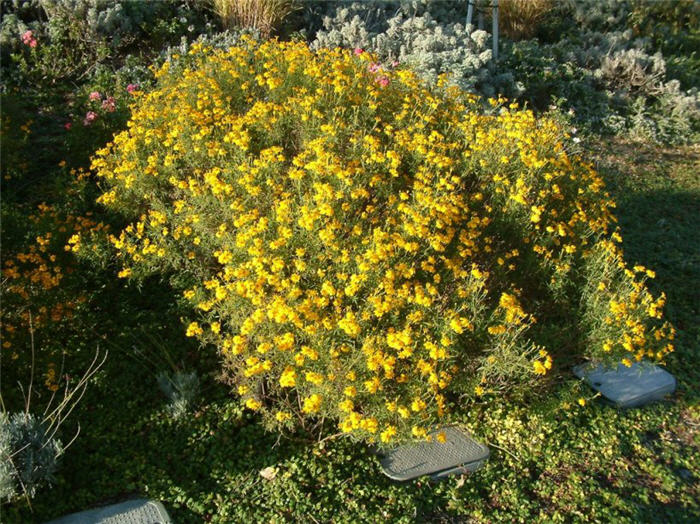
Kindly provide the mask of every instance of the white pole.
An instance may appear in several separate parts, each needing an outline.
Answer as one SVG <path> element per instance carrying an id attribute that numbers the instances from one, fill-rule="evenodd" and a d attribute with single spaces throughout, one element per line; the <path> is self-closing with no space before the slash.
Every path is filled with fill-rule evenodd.
<path id="1" fill-rule="evenodd" d="M 472 3 L 476 0 L 467 0 L 468 6 L 466 22 L 466 28 L 468 32 L 471 32 L 471 28 L 473 20 L 473 13 L 474 3 Z"/>
<path id="2" fill-rule="evenodd" d="M 494 60 L 498 60 L 498 7 L 498 0 L 493 0 L 493 15 L 492 19 L 493 45 L 493 56 Z"/>

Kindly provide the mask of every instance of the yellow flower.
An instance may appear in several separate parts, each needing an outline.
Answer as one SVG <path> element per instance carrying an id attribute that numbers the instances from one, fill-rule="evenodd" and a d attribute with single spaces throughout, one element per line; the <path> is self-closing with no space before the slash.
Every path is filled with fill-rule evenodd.
<path id="1" fill-rule="evenodd" d="M 464 330 L 458 318 L 453 318 L 450 322 L 450 328 L 454 331 L 459 334 L 463 333 Z"/>
<path id="2" fill-rule="evenodd" d="M 369 418 L 364 418 L 360 423 L 360 428 L 371 433 L 376 433 L 378 426 L 378 422 L 375 418 L 371 417 Z"/>
<path id="3" fill-rule="evenodd" d="M 415 412 L 419 412 L 425 409 L 426 407 L 426 403 L 421 399 L 416 399 L 412 402 L 411 407 L 411 409 Z"/>
<path id="4" fill-rule="evenodd" d="M 290 419 L 292 415 L 287 412 L 281 411 L 276 411 L 275 416 L 276 420 L 280 422 L 285 422 L 285 421 Z"/>
<path id="5" fill-rule="evenodd" d="M 294 369 L 288 366 L 283 372 L 279 380 L 280 386 L 283 387 L 294 387 L 296 384 L 296 373 Z"/>
<path id="6" fill-rule="evenodd" d="M 375 377 L 372 379 L 364 382 L 365 387 L 368 392 L 371 393 L 375 393 L 380 389 L 381 385 L 380 381 L 378 377 Z"/>
<path id="7" fill-rule="evenodd" d="M 323 381 L 323 375 L 320 374 L 315 372 L 310 371 L 305 373 L 305 380 L 315 385 L 320 385 Z"/>
<path id="8" fill-rule="evenodd" d="M 245 406 L 250 409 L 254 411 L 258 410 L 261 406 L 261 403 L 257 400 L 253 398 L 248 398 L 245 403 Z"/>
<path id="9" fill-rule="evenodd" d="M 534 370 L 536 374 L 540 374 L 542 375 L 546 374 L 547 370 L 541 361 L 537 360 L 533 362 L 533 364 Z"/>
<path id="10" fill-rule="evenodd" d="M 418 438 L 423 438 L 427 435 L 427 431 L 425 428 L 418 426 L 413 426 L 411 431 L 413 435 L 414 436 Z"/>
<path id="11" fill-rule="evenodd" d="M 390 425 L 385 428 L 385 430 L 381 432 L 380 437 L 381 442 L 386 443 L 390 442 L 392 439 L 396 434 L 396 428 Z"/>
<path id="12" fill-rule="evenodd" d="M 495 335 L 499 335 L 505 333 L 507 328 L 503 325 L 497 325 L 495 326 L 489 326 L 488 330 L 489 334 Z"/>
<path id="13" fill-rule="evenodd" d="M 305 399 L 304 398 L 302 411 L 311 414 L 316 413 L 319 411 L 322 401 L 322 397 L 318 394 L 313 394 Z"/>
<path id="14" fill-rule="evenodd" d="M 186 331 L 186 336 L 189 337 L 200 335 L 204 332 L 197 322 L 191 322 L 188 327 Z"/>

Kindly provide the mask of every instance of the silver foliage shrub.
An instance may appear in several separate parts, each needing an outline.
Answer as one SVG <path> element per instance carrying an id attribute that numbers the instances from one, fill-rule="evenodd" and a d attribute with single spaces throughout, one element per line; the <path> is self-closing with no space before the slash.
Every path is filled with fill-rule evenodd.
<path id="1" fill-rule="evenodd" d="M 64 451 L 60 441 L 49 435 L 45 422 L 31 414 L 17 413 L 10 415 L 0 411 L 0 499 L 9 501 L 25 492 L 31 499 L 39 488 L 54 481 L 54 474 L 58 465 L 58 460 Z"/>
<path id="2" fill-rule="evenodd" d="M 604 81 L 607 86 L 613 89 L 628 89 L 656 95 L 662 88 L 667 66 L 660 52 L 650 55 L 640 49 L 633 48 L 617 51 L 602 58 L 600 66 L 596 71 L 597 76 Z"/>
<path id="3" fill-rule="evenodd" d="M 12 440 L 10 436 L 8 416 L 4 413 L 0 413 L 0 501 L 11 500 L 16 495 L 15 476 L 15 470 L 11 459 L 13 454 L 12 447 Z"/>
<path id="4" fill-rule="evenodd" d="M 143 22 L 149 11 L 153 9 L 154 3 L 146 2 L 135 3 L 132 9 L 125 8 L 126 2 L 115 0 L 41 0 L 42 7 L 46 10 L 50 18 L 56 16 L 62 16 L 68 12 L 74 17 L 83 21 L 97 33 L 119 37 L 139 30 L 139 24 Z"/>
<path id="5" fill-rule="evenodd" d="M 428 81 L 435 81 L 438 75 L 445 73 L 450 75 L 450 81 L 467 90 L 490 96 L 499 91 L 512 91 L 512 76 L 507 72 L 499 72 L 492 64 L 492 53 L 489 33 L 482 31 L 468 32 L 463 23 L 465 15 L 444 2 L 416 2 L 398 3 L 376 2 L 357 2 L 339 5 L 333 14 L 323 18 L 323 28 L 318 31 L 311 45 L 313 49 L 342 47 L 350 49 L 359 48 L 376 53 L 380 62 L 387 64 L 395 61 L 409 66 Z M 434 15 L 430 8 L 436 9 Z"/>
<path id="6" fill-rule="evenodd" d="M 572 19 L 576 25 L 585 30 L 606 31 L 616 30 L 624 26 L 631 11 L 631 6 L 629 0 L 561 0 L 565 7 L 572 11 Z"/>
<path id="7" fill-rule="evenodd" d="M 648 40 L 637 38 L 629 30 L 605 33 L 585 32 L 574 41 L 562 40 L 553 44 L 529 46 L 528 51 L 553 60 L 554 72 L 549 82 L 550 90 L 567 99 L 587 122 L 601 124 L 604 130 L 614 134 L 626 134 L 663 143 L 682 143 L 695 141 L 700 131 L 700 96 L 696 87 L 684 91 L 677 80 L 667 78 L 667 62 L 660 51 L 654 52 Z M 522 62 L 510 62 L 517 80 L 523 81 L 526 91 L 536 81 L 537 70 L 528 77 L 522 68 Z M 593 88 L 588 96 L 579 96 L 586 91 L 577 90 L 577 85 Z M 529 45 L 517 43 L 513 46 Z"/>
<path id="8" fill-rule="evenodd" d="M 638 96 L 631 105 L 631 114 L 625 127 L 633 137 L 663 143 L 671 143 L 694 142 L 698 140 L 700 123 L 700 94 L 696 88 L 685 92 L 680 89 L 680 83 L 676 80 L 672 80 L 662 85 L 652 104 L 645 96 Z"/>
<path id="9" fill-rule="evenodd" d="M 168 400 L 168 413 L 175 419 L 182 417 L 190 411 L 194 403 L 199 392 L 199 380 L 196 372 L 187 372 L 177 371 L 170 373 L 163 371 L 157 375 L 157 380 L 160 388 Z"/>
<path id="10" fill-rule="evenodd" d="M 185 25 L 190 22 L 187 15 L 191 14 L 192 10 L 187 0 L 166 1 L 100 0 L 38 0 L 50 18 L 67 16 L 85 23 L 91 32 L 119 40 L 135 35 L 143 30 L 144 26 L 151 24 L 165 16 L 172 18 L 171 22 L 178 22 Z"/>
<path id="11" fill-rule="evenodd" d="M 21 44 L 20 37 L 24 32 L 33 28 L 24 20 L 29 20 L 38 16 L 41 12 L 41 6 L 39 0 L 11 0 L 8 5 L 3 2 L 2 20 L 0 22 L 0 48 L 5 52 L 19 48 Z"/>
<path id="12" fill-rule="evenodd" d="M 552 14 L 559 29 L 550 32 L 550 41 L 531 40 L 511 43 L 502 38 L 501 59 L 497 64 L 491 58 L 491 37 L 486 31 L 473 31 L 470 35 L 465 29 L 466 2 L 446 2 L 423 0 L 385 2 L 372 0 L 364 2 L 326 2 L 310 7 L 307 25 L 315 36 L 311 44 L 313 48 L 326 47 L 361 48 L 376 53 L 380 61 L 386 64 L 395 60 L 411 67 L 428 81 L 434 81 L 441 72 L 450 74 L 453 82 L 465 89 L 486 96 L 498 94 L 517 98 L 538 109 L 546 109 L 553 103 L 573 115 L 578 124 L 616 134 L 628 134 L 661 142 L 680 143 L 694 141 L 700 132 L 700 99 L 696 88 L 683 91 L 678 82 L 668 77 L 666 60 L 647 38 L 639 38 L 628 25 L 634 5 L 630 0 L 561 0 Z"/>

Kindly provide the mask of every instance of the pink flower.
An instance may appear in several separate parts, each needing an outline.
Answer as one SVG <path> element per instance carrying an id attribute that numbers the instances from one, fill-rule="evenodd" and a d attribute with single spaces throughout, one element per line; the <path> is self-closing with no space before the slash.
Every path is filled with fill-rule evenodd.
<path id="1" fill-rule="evenodd" d="M 128 84 L 126 88 L 126 91 L 130 94 L 139 89 L 138 85 L 134 84 Z"/>
<path id="2" fill-rule="evenodd" d="M 84 126 L 89 126 L 95 120 L 96 120 L 98 115 L 94 112 L 92 111 L 88 111 L 85 116 L 83 123 Z"/>
<path id="3" fill-rule="evenodd" d="M 378 63 L 372 63 L 368 68 L 368 69 L 371 73 L 375 73 L 379 71 L 381 67 Z"/>
<path id="4" fill-rule="evenodd" d="M 355 48 L 354 50 L 354 54 L 357 55 L 361 55 L 364 51 L 363 49 L 359 48 Z"/>
<path id="5" fill-rule="evenodd" d="M 113 96 L 108 96 L 102 103 L 102 108 L 104 109 L 108 112 L 114 112 L 116 108 L 115 100 Z"/>
<path id="6" fill-rule="evenodd" d="M 391 67 L 395 67 L 399 65 L 399 62 L 395 60 L 391 62 Z"/>
<path id="7" fill-rule="evenodd" d="M 63 126 L 66 131 L 70 130 L 72 126 L 72 123 L 70 122 L 68 122 L 63 125 L 65 126 Z"/>
<path id="8" fill-rule="evenodd" d="M 30 29 L 24 33 L 23 34 L 21 38 L 23 43 L 28 46 L 32 48 L 36 47 L 37 43 L 37 40 L 33 37 L 33 33 Z"/>
<path id="9" fill-rule="evenodd" d="M 382 87 L 386 87 L 389 83 L 389 81 L 388 77 L 384 76 L 382 76 L 376 79 L 377 83 Z"/>
<path id="10" fill-rule="evenodd" d="M 95 91 L 94 91 L 89 94 L 89 100 L 92 101 L 99 100 L 101 99 L 101 95 L 99 92 Z"/>

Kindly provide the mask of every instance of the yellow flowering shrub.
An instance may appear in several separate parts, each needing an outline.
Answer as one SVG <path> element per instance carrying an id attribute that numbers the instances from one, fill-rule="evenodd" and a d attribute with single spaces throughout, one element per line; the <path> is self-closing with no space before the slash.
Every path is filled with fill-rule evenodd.
<path id="1" fill-rule="evenodd" d="M 571 332 L 571 324 L 580 325 L 581 340 L 566 349 L 576 357 L 621 359 L 628 354 L 627 336 L 634 354 L 664 352 L 669 329 L 657 326 L 660 303 L 651 304 L 642 283 L 633 284 L 623 267 L 608 264 L 610 287 L 602 291 L 587 282 L 604 277 L 598 254 L 620 257 L 615 244 L 608 240 L 612 203 L 593 167 L 567 153 L 563 131 L 554 123 L 511 105 L 489 115 L 479 110 L 475 98 L 455 88 L 424 86 L 411 71 L 381 69 L 367 53 L 327 50 L 312 52 L 303 43 L 244 42 L 226 51 L 195 47 L 180 64 L 165 64 L 157 74 L 157 87 L 136 100 L 130 125 L 92 159 L 103 186 L 102 203 L 133 221 L 111 239 L 126 278 L 161 272 L 172 275 L 197 316 L 187 327 L 186 334 L 219 347 L 225 373 L 248 408 L 259 411 L 270 425 L 287 425 L 313 417 L 332 418 L 343 432 L 374 441 L 425 437 L 429 429 L 448 415 L 452 398 L 465 399 L 533 382 L 552 368 L 559 347 L 544 347 L 549 331 Z M 601 329 L 592 319 L 614 299 L 628 306 Z M 557 316 L 563 304 L 573 304 L 570 323 Z M 639 315 L 631 325 L 624 312 Z"/>

